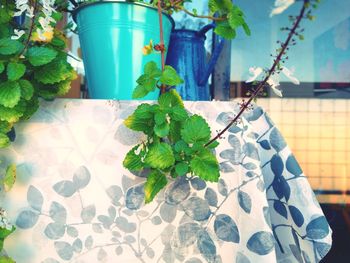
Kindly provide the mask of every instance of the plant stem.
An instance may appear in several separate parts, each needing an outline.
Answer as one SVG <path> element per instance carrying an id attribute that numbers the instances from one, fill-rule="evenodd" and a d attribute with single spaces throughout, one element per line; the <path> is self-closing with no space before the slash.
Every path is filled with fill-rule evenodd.
<path id="1" fill-rule="evenodd" d="M 34 0 L 33 16 L 31 20 L 31 24 L 28 35 L 27 39 L 25 43 L 24 47 L 20 53 L 18 57 L 19 57 L 24 54 L 24 53 L 28 47 L 32 34 L 34 27 L 35 23 L 36 13 L 38 5 L 38 0 Z"/>
<path id="2" fill-rule="evenodd" d="M 300 11 L 300 13 L 295 22 L 292 29 L 290 31 L 287 38 L 283 44 L 281 49 L 272 66 L 269 70 L 264 79 L 255 90 L 247 101 L 247 102 L 243 103 L 243 104 L 239 112 L 227 126 L 219 133 L 207 143 L 204 146 L 206 147 L 218 139 L 233 125 L 234 125 L 248 107 L 253 100 L 259 93 L 266 84 L 268 80 L 275 71 L 277 66 L 278 66 L 285 52 L 301 21 L 304 16 L 307 6 L 306 4 L 310 1 L 308 0 L 304 0 L 304 3 Z"/>
<path id="3" fill-rule="evenodd" d="M 159 0 L 157 6 L 159 19 L 160 35 L 160 43 L 161 61 L 162 71 L 164 71 L 165 67 L 165 53 L 164 38 L 163 27 L 162 14 L 162 10 L 161 3 L 162 5 L 162 0 Z M 162 84 L 161 89 L 161 94 L 162 94 L 166 92 L 166 86 Z"/>
<path id="4" fill-rule="evenodd" d="M 228 19 L 225 17 L 218 17 L 202 15 L 198 15 L 188 10 L 182 6 L 177 6 L 175 7 L 181 10 L 187 14 L 193 17 L 198 18 L 209 19 L 213 21 L 223 21 Z"/>

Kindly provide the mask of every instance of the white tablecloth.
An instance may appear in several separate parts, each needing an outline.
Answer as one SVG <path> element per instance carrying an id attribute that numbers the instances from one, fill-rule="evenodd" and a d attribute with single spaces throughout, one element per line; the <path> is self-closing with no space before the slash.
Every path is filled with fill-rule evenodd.
<path id="1" fill-rule="evenodd" d="M 142 135 L 129 130 L 121 123 L 131 113 L 138 103 L 98 100 L 62 100 L 48 103 L 44 102 L 35 116 L 28 122 L 16 126 L 17 139 L 10 148 L 0 150 L 1 172 L 8 163 L 15 162 L 18 166 L 18 176 L 16 184 L 12 191 L 1 197 L 1 204 L 8 212 L 17 229 L 5 243 L 5 249 L 18 263 L 97 262 L 167 262 L 185 262 L 189 263 L 212 262 L 232 263 L 317 262 L 329 251 L 331 244 L 331 231 L 306 178 L 278 130 L 263 110 L 258 107 L 246 114 L 238 126 L 230 128 L 216 150 L 221 167 L 221 178 L 218 184 L 208 183 L 194 177 L 182 177 L 177 179 L 150 204 L 144 206 L 143 187 L 145 180 L 142 174 L 133 175 L 122 167 L 122 160 L 129 149 L 142 139 Z M 192 113 L 199 113 L 206 117 L 214 134 L 226 124 L 238 109 L 237 102 L 190 102 L 186 104 Z"/>

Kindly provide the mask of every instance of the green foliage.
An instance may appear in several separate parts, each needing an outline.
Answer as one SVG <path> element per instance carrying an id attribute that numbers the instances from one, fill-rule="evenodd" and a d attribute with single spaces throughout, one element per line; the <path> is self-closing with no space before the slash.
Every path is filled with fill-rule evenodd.
<path id="1" fill-rule="evenodd" d="M 12 164 L 13 165 L 9 165 L 7 168 L 5 175 L 1 178 L 0 183 L 3 185 L 6 192 L 10 191 L 14 184 L 16 180 L 16 165 Z"/>
<path id="2" fill-rule="evenodd" d="M 135 131 L 141 131 L 147 135 L 147 140 L 132 148 L 127 154 L 123 162 L 124 167 L 132 171 L 141 171 L 145 169 L 150 169 L 145 186 L 145 202 L 147 203 L 153 200 L 157 193 L 167 185 L 167 177 L 174 178 L 178 176 L 195 175 L 205 180 L 214 182 L 218 181 L 219 175 L 219 165 L 214 154 L 203 146 L 209 142 L 211 132 L 209 126 L 203 117 L 196 115 L 190 116 L 184 107 L 184 103 L 174 88 L 159 96 L 158 104 L 152 105 L 144 103 L 138 106 L 134 112 L 123 122 L 127 127 Z M 172 71 L 168 80 L 174 80 L 176 75 Z M 212 143 L 209 148 L 215 148 L 218 143 Z M 167 83 L 174 83 L 170 81 Z"/>
<path id="3" fill-rule="evenodd" d="M 58 96 L 63 95 L 68 92 L 72 80 L 76 77 L 76 73 L 67 61 L 66 44 L 66 39 L 60 31 L 54 29 L 52 38 L 46 41 L 42 41 L 35 36 L 37 28 L 41 28 L 39 21 L 39 17 L 45 15 L 41 11 L 42 6 L 39 6 L 35 16 L 33 29 L 29 30 L 30 23 L 26 23 L 19 27 L 13 21 L 13 16 L 15 9 L 14 1 L 6 1 L 6 4 L 0 0 L 0 43 L 0 122 L 7 124 L 3 126 L 12 127 L 15 122 L 28 119 L 35 113 L 38 108 L 40 98 L 51 100 Z M 10 142 L 7 132 L 0 129 L 0 148 L 9 146 Z M 25 33 L 17 40 L 11 39 L 15 30 L 24 30 Z M 62 14 L 58 12 L 53 14 L 53 18 L 57 21 L 62 18 Z M 30 31 L 33 35 L 28 35 Z"/>

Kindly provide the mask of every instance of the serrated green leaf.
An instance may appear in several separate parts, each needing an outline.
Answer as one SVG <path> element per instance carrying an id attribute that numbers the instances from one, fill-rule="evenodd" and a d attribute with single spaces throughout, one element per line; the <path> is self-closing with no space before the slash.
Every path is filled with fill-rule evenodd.
<path id="1" fill-rule="evenodd" d="M 154 131 L 157 136 L 162 138 L 168 136 L 170 129 L 170 125 L 167 123 L 162 123 L 164 124 L 155 125 L 154 130 Z"/>
<path id="2" fill-rule="evenodd" d="M 59 60 L 54 60 L 54 61 L 46 65 L 42 66 L 34 72 L 34 78 L 38 81 L 44 84 L 54 84 L 65 80 L 71 77 L 72 75 L 71 68 L 69 64 L 65 61 Z"/>
<path id="3" fill-rule="evenodd" d="M 18 81 L 18 82 L 20 86 L 21 93 L 21 97 L 25 99 L 26 100 L 30 100 L 32 97 L 34 92 L 34 88 L 32 84 L 27 80 L 22 79 Z"/>
<path id="4" fill-rule="evenodd" d="M 21 96 L 21 92 L 20 85 L 16 82 L 11 81 L 7 81 L 0 84 L 0 105 L 2 105 L 5 107 L 9 108 L 13 108 L 19 101 Z"/>
<path id="5" fill-rule="evenodd" d="M 8 108 L 1 105 L 0 106 L 0 120 L 9 122 L 10 123 L 16 122 L 22 117 L 24 112 L 23 109 L 17 108 L 16 106 L 13 108 Z"/>
<path id="6" fill-rule="evenodd" d="M 0 148 L 4 148 L 9 146 L 10 145 L 10 141 L 9 137 L 5 134 L 1 132 L 0 133 Z"/>
<path id="7" fill-rule="evenodd" d="M 133 114 L 126 119 L 124 121 L 125 126 L 132 130 L 137 131 L 141 131 L 145 133 L 146 134 L 151 134 L 153 131 L 153 124 L 155 124 L 151 122 L 147 119 L 142 119 L 138 118 Z"/>
<path id="8" fill-rule="evenodd" d="M 0 62 L 0 74 L 5 70 L 5 66 L 3 62 Z"/>
<path id="9" fill-rule="evenodd" d="M 155 123 L 158 125 L 160 125 L 166 122 L 167 116 L 166 118 L 167 114 L 167 113 L 163 111 L 157 111 L 154 116 Z"/>
<path id="10" fill-rule="evenodd" d="M 10 234 L 14 232 L 15 228 L 16 227 L 12 226 L 12 229 L 0 228 L 0 240 L 3 239 L 4 239 L 10 235 Z M 1 248 L 0 250 L 1 252 Z"/>
<path id="11" fill-rule="evenodd" d="M 190 165 L 191 169 L 195 175 L 199 177 L 204 180 L 212 182 L 217 182 L 220 176 L 219 170 L 219 166 L 218 162 L 216 158 L 208 149 L 205 149 L 199 153 L 191 160 Z"/>
<path id="12" fill-rule="evenodd" d="M 176 152 L 181 152 L 190 147 L 188 145 L 185 141 L 182 140 L 180 140 L 176 142 L 174 148 Z"/>
<path id="13" fill-rule="evenodd" d="M 149 119 L 147 120 L 153 119 L 154 116 L 153 109 L 152 105 L 145 103 L 141 103 L 136 109 L 134 113 L 136 117 L 143 119 Z"/>
<path id="14" fill-rule="evenodd" d="M 68 79 L 68 80 L 63 81 L 57 84 L 57 94 L 58 96 L 62 96 L 68 93 L 71 88 L 71 84 L 72 80 Z"/>
<path id="15" fill-rule="evenodd" d="M 4 188 L 6 192 L 10 191 L 12 188 L 16 180 L 16 165 L 12 165 L 14 164 L 8 166 L 4 177 L 2 180 L 3 185 L 4 183 Z"/>
<path id="16" fill-rule="evenodd" d="M 170 115 L 173 120 L 178 121 L 185 121 L 189 116 L 187 112 L 183 107 L 179 106 L 174 106 L 176 107 L 173 107 L 171 112 Z"/>
<path id="17" fill-rule="evenodd" d="M 66 46 L 66 42 L 62 39 L 56 36 L 54 37 L 53 37 L 50 43 L 53 46 L 61 48 L 65 48 Z"/>
<path id="18" fill-rule="evenodd" d="M 157 62 L 151 61 L 147 63 L 146 64 L 144 67 L 144 73 L 148 75 L 149 75 L 150 78 L 159 78 L 162 74 L 162 73 L 161 69 L 159 69 L 156 63 Z"/>
<path id="19" fill-rule="evenodd" d="M 166 176 L 159 172 L 160 171 L 152 170 L 148 176 L 144 188 L 145 198 L 145 202 L 146 204 L 151 202 L 157 194 L 162 189 L 166 186 L 167 182 Z"/>
<path id="20" fill-rule="evenodd" d="M 158 144 L 152 145 L 146 155 L 145 159 L 145 163 L 152 167 L 152 168 L 159 169 L 164 169 L 169 167 L 173 165 L 175 161 L 174 155 L 172 150 L 170 146 L 168 144 L 164 143 L 160 143 Z"/>
<path id="21" fill-rule="evenodd" d="M 6 121 L 1 121 L 0 119 L 0 133 L 6 133 L 10 131 L 13 125 Z"/>
<path id="22" fill-rule="evenodd" d="M 12 81 L 20 79 L 24 74 L 26 69 L 26 67 L 24 64 L 20 63 L 12 63 L 12 62 L 7 65 L 7 73 L 8 79 Z"/>
<path id="23" fill-rule="evenodd" d="M 140 147 L 140 145 L 136 145 L 138 146 L 133 147 L 127 154 L 123 162 L 123 166 L 129 170 L 132 171 L 139 171 L 143 169 L 144 165 L 142 161 L 141 160 L 141 155 L 136 155 L 135 151 Z"/>
<path id="24" fill-rule="evenodd" d="M 2 38 L 4 39 L 0 39 L 0 54 L 3 55 L 11 55 L 16 53 L 22 50 L 23 48 L 23 44 L 20 42 L 16 40 L 12 40 L 8 38 Z"/>
<path id="25" fill-rule="evenodd" d="M 172 121 L 171 120 L 170 125 L 169 139 L 173 142 L 179 141 L 181 138 L 181 134 L 182 124 L 183 126 L 182 122 Z"/>
<path id="26" fill-rule="evenodd" d="M 13 259 L 7 256 L 0 256 L 0 263 L 16 263 Z"/>
<path id="27" fill-rule="evenodd" d="M 178 175 L 181 176 L 182 176 L 188 173 L 189 168 L 188 164 L 185 162 L 179 162 L 181 163 L 177 163 L 175 167 L 175 170 Z"/>
<path id="28" fill-rule="evenodd" d="M 175 86 L 183 83 L 183 81 L 178 74 L 174 68 L 168 65 L 166 65 L 159 80 L 160 80 L 161 83 L 170 86 Z"/>
<path id="29" fill-rule="evenodd" d="M 244 23 L 242 26 L 246 34 L 246 35 L 250 36 L 251 34 L 250 28 L 249 28 L 248 24 Z"/>
<path id="30" fill-rule="evenodd" d="M 138 85 L 133 91 L 132 98 L 135 99 L 139 99 L 144 97 L 151 91 L 149 91 L 142 85 Z"/>
<path id="31" fill-rule="evenodd" d="M 32 47 L 30 48 L 29 48 L 27 53 L 27 57 L 30 63 L 34 66 L 39 66 L 47 64 L 53 60 L 57 55 L 57 51 L 54 50 L 47 47 Z"/>
<path id="32" fill-rule="evenodd" d="M 243 25 L 245 22 L 243 17 L 239 15 L 238 16 L 235 12 L 231 11 L 233 12 L 230 12 L 228 16 L 228 20 L 230 27 L 234 29 L 239 27 Z"/>
<path id="33" fill-rule="evenodd" d="M 219 142 L 217 141 L 215 141 L 213 142 L 207 146 L 208 149 L 212 149 L 216 148 L 219 144 Z"/>
<path id="34" fill-rule="evenodd" d="M 21 116 L 20 120 L 27 120 L 36 112 L 39 107 L 39 101 L 37 97 L 35 96 L 36 97 L 32 97 L 30 100 L 26 101 L 25 102 L 24 106 L 23 106 L 25 109 L 22 116 Z"/>
<path id="35" fill-rule="evenodd" d="M 178 92 L 177 93 L 176 89 L 172 89 L 168 91 L 160 96 L 158 100 L 159 105 L 163 108 L 172 108 L 178 106 L 184 108 L 184 104 L 182 99 Z"/>
<path id="36" fill-rule="evenodd" d="M 218 22 L 216 27 L 214 31 L 217 35 L 224 37 L 226 39 L 232 39 L 236 37 L 236 33 L 235 29 L 231 28 L 231 27 L 227 21 L 222 21 L 224 22 Z"/>
<path id="37" fill-rule="evenodd" d="M 209 0 L 209 1 L 208 5 L 211 12 L 213 13 L 218 12 L 222 14 L 225 13 L 229 12 L 232 9 L 233 5 L 231 1 L 232 0 Z"/>
<path id="38" fill-rule="evenodd" d="M 9 23 L 7 22 L 11 21 L 13 15 L 13 11 L 4 7 L 5 8 L 1 7 L 0 8 L 0 24 Z"/>
<path id="39" fill-rule="evenodd" d="M 181 130 L 181 137 L 185 142 L 189 144 L 193 143 L 200 142 L 204 144 L 209 141 L 211 133 L 209 126 L 203 117 L 202 117 L 198 115 L 193 115 L 187 120 L 186 121 L 182 129 Z"/>

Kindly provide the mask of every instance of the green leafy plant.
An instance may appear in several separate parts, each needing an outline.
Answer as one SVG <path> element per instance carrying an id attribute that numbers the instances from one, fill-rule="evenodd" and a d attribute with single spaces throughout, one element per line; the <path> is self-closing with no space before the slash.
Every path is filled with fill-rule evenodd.
<path id="1" fill-rule="evenodd" d="M 73 69 L 67 61 L 66 43 L 66 39 L 62 31 L 55 28 L 57 22 L 61 20 L 63 16 L 61 12 L 57 11 L 58 5 L 50 5 L 51 1 L 44 1 L 34 0 L 29 2 L 32 4 L 4 0 L 0 0 L 0 148 L 7 147 L 10 143 L 10 137 L 8 133 L 16 122 L 30 118 L 37 111 L 39 104 L 39 98 L 51 100 L 60 95 L 64 95 L 69 90 L 71 81 L 77 77 Z M 16 19 L 27 16 L 26 23 L 17 23 Z"/>
<path id="2" fill-rule="evenodd" d="M 282 63 L 287 59 L 286 53 L 290 44 L 295 44 L 295 36 L 301 39 L 301 30 L 299 26 L 302 19 L 306 18 L 310 19 L 311 11 L 307 11 L 310 7 L 310 3 L 313 2 L 313 7 L 317 7 L 318 0 L 304 0 L 299 16 L 291 17 L 292 27 L 287 29 L 289 32 L 287 38 L 276 51 L 274 62 L 270 69 L 264 71 L 265 75 L 262 81 L 257 83 L 257 87 L 251 94 L 249 100 L 241 102 L 241 108 L 239 112 L 226 127 L 211 139 L 210 127 L 203 117 L 196 115 L 191 115 L 185 110 L 183 101 L 177 92 L 170 88 L 183 82 L 173 68 L 164 64 L 164 43 L 161 24 L 160 28 L 160 44 L 153 46 L 152 42 L 143 49 L 144 54 L 150 54 L 154 48 L 162 53 L 162 69 L 158 69 L 155 62 L 149 62 L 144 69 L 144 73 L 137 81 L 138 86 L 134 89 L 133 98 L 141 98 L 158 88 L 162 91 L 157 104 L 142 104 L 123 122 L 127 127 L 135 131 L 143 132 L 147 137 L 145 141 L 132 148 L 127 154 L 123 163 L 124 167 L 131 171 L 147 171 L 148 175 L 144 190 L 146 203 L 151 202 L 159 191 L 167 185 L 168 177 L 175 178 L 179 176 L 197 176 L 206 181 L 217 182 L 220 175 L 218 162 L 215 155 L 211 150 L 218 146 L 218 140 L 230 127 L 238 122 L 243 112 L 251 107 L 251 103 L 260 93 L 263 87 L 273 82 L 271 76 L 282 71 Z M 157 0 L 152 3 L 157 6 L 160 14 L 162 10 L 174 11 L 181 10 L 191 15 L 215 20 L 217 25 L 214 32 L 230 40 L 236 36 L 235 28 L 242 26 L 246 34 L 250 34 L 249 28 L 245 22 L 243 12 L 229 0 L 209 0 L 209 6 L 212 16 L 200 16 L 185 9 L 183 5 L 186 1 L 165 1 Z"/>

